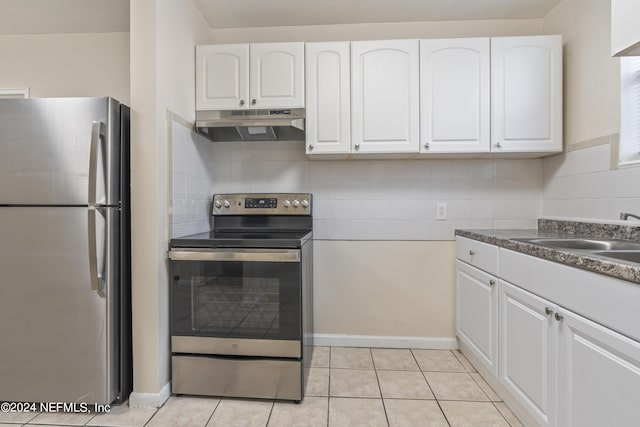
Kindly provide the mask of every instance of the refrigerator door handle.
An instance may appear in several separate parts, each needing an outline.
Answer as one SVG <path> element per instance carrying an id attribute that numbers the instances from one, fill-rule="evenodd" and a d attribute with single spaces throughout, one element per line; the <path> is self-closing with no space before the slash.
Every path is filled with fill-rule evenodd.
<path id="1" fill-rule="evenodd" d="M 98 148 L 100 139 L 103 135 L 104 123 L 97 121 L 93 121 L 90 146 L 89 168 L 88 179 L 88 204 L 92 206 L 96 204 L 96 190 L 98 162 Z"/>
<path id="2" fill-rule="evenodd" d="M 98 253 L 96 233 L 97 233 L 97 212 L 102 208 L 98 208 L 90 206 L 88 210 L 88 239 L 89 263 L 90 283 L 92 291 L 101 292 L 104 288 L 104 278 L 102 272 L 99 271 L 98 262 Z"/>

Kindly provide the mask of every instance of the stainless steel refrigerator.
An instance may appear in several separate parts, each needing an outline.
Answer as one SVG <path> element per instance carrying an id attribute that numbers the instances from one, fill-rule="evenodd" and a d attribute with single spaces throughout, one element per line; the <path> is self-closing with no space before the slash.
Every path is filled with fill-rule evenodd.
<path id="1" fill-rule="evenodd" d="M 118 403 L 127 399 L 131 389 L 129 146 L 129 108 L 110 98 L 0 99 L 0 401 Z"/>

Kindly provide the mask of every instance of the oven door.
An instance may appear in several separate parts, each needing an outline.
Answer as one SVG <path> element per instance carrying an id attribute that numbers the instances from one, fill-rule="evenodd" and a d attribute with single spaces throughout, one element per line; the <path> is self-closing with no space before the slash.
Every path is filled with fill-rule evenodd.
<path id="1" fill-rule="evenodd" d="M 302 318 L 301 265 L 301 250 L 295 249 L 181 249 L 170 250 L 172 276 L 171 291 L 172 353 L 210 354 L 273 357 L 301 357 Z"/>

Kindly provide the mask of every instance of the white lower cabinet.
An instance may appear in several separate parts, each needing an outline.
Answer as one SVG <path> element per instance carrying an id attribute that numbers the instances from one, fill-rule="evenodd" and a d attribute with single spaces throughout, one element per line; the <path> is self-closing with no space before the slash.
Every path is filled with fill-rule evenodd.
<path id="1" fill-rule="evenodd" d="M 476 355 L 489 371 L 497 375 L 497 293 L 496 288 L 497 278 L 487 273 L 458 260 L 456 264 L 456 296 L 456 330 L 458 338 L 466 344 Z"/>
<path id="2" fill-rule="evenodd" d="M 483 375 L 490 375 L 487 379 L 527 426 L 562 427 L 640 427 L 640 343 L 634 333 L 633 323 L 637 321 L 637 307 L 640 302 L 640 285 L 616 279 L 514 252 L 499 249 L 497 278 L 458 259 L 456 263 L 456 331 L 460 344 Z"/>
<path id="3" fill-rule="evenodd" d="M 499 380 L 504 386 L 531 414 L 541 426 L 555 426 L 556 377 L 557 323 L 553 316 L 558 311 L 557 307 L 549 302 L 504 281 L 499 281 L 499 361 Z"/>
<path id="4" fill-rule="evenodd" d="M 559 391 L 558 402 L 559 416 L 557 425 L 564 427 L 597 427 L 608 426 L 625 427 L 640 426 L 640 343 L 566 310 L 561 309 L 559 313 L 561 317 L 559 333 L 558 372 Z"/>

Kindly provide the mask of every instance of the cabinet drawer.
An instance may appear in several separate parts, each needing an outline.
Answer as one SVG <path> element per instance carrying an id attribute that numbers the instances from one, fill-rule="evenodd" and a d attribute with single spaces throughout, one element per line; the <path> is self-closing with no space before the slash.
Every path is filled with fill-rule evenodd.
<path id="1" fill-rule="evenodd" d="M 456 258 L 494 275 L 497 275 L 498 271 L 498 247 L 493 245 L 462 237 L 456 235 Z"/>

